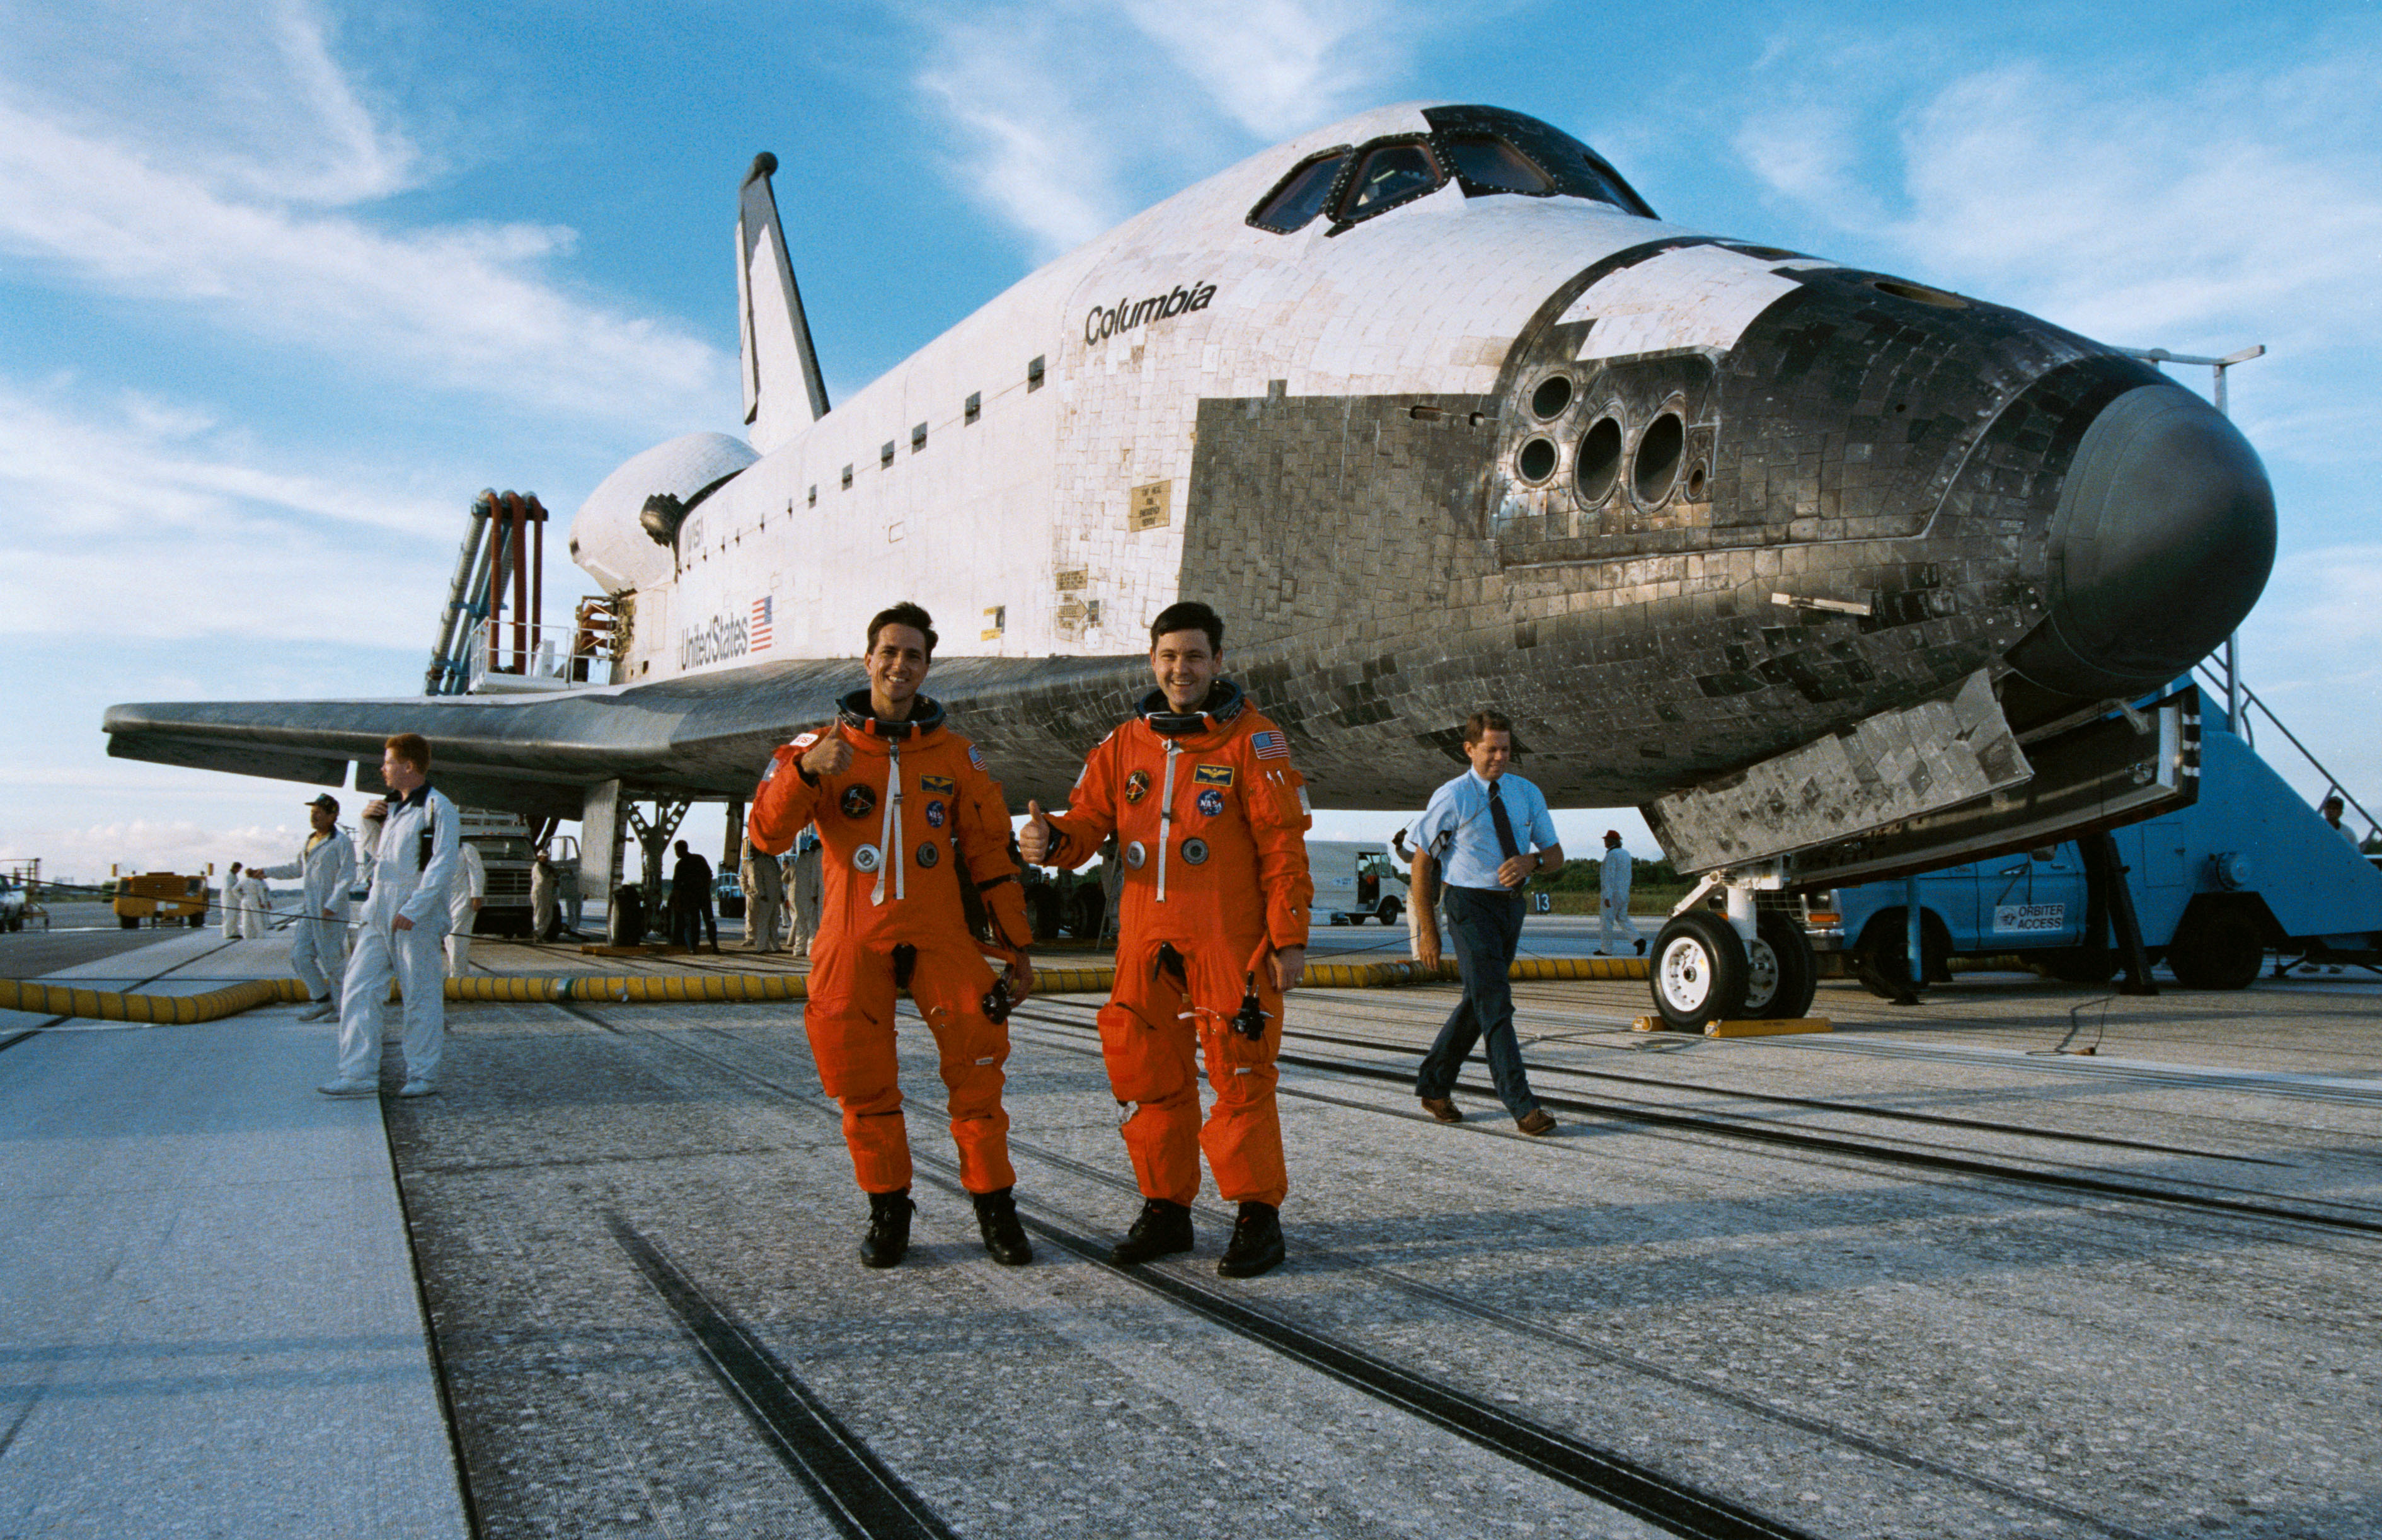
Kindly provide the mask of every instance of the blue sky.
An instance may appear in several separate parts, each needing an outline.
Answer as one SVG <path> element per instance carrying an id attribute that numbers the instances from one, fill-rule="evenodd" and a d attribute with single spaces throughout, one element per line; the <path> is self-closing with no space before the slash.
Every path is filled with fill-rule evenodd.
<path id="1" fill-rule="evenodd" d="M 1418 97 L 1490 102 L 1533 113 L 1599 146 L 1668 219 L 1885 269 L 2023 308 L 2110 342 L 2204 354 L 2269 347 L 2233 376 L 2232 409 L 2278 483 L 2283 555 L 2244 636 L 2247 677 L 2378 812 L 2382 759 L 2373 703 L 2382 684 L 2382 19 L 2370 5 L 1948 6 L 1434 5 L 1380 0 L 926 5 L 703 3 L 41 4 L 0 6 L 0 618 L 15 680 L 0 754 L 0 856 L 43 855 L 54 872 L 249 858 L 286 847 L 303 825 L 293 787 L 106 760 L 97 722 L 112 701 L 408 693 L 416 689 L 468 502 L 484 486 L 534 490 L 564 519 L 608 469 L 669 435 L 736 426 L 732 196 L 755 150 L 780 156 L 777 189 L 832 395 L 841 400 L 1045 260 L 1263 145 L 1364 107 Z M 1634 815 L 1564 818 L 1569 844 L 1615 821 L 1651 855 Z M 586 586 L 558 552 L 550 605 Z M 1329 833 L 1385 833 L 1395 820 L 1348 817 Z"/>

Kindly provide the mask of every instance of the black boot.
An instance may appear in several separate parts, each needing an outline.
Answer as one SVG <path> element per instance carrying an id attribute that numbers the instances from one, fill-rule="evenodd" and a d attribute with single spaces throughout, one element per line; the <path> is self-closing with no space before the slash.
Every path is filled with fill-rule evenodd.
<path id="1" fill-rule="evenodd" d="M 1165 1255 L 1189 1251 L 1195 1242 L 1189 1207 L 1156 1198 L 1148 1199 L 1124 1239 L 1112 1249 L 1110 1260 L 1120 1266 L 1136 1265 Z"/>
<path id="2" fill-rule="evenodd" d="M 1008 1267 L 1030 1264 L 1034 1254 L 1018 1216 L 1011 1187 L 972 1196 L 985 1247 L 994 1261 Z"/>
<path id="3" fill-rule="evenodd" d="M 1253 1277 L 1271 1270 L 1284 1260 L 1284 1247 L 1276 1206 L 1254 1202 L 1241 1203 L 1233 1235 L 1216 1271 L 1225 1277 Z"/>
<path id="4" fill-rule="evenodd" d="M 861 1259 L 870 1268 L 890 1268 L 900 1264 L 906 1253 L 912 1215 L 915 1207 L 906 1188 L 892 1192 L 869 1194 L 872 1218 L 861 1246 Z"/>

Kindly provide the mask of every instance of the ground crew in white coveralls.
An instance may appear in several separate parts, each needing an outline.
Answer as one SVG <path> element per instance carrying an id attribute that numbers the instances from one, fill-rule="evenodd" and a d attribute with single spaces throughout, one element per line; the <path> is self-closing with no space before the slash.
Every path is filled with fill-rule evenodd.
<path id="1" fill-rule="evenodd" d="M 780 950 L 778 937 L 785 898 L 783 874 L 778 858 L 760 853 L 747 837 L 743 843 L 740 862 L 740 882 L 745 900 L 745 949 L 765 954 Z"/>
<path id="2" fill-rule="evenodd" d="M 1624 936 L 1634 943 L 1635 954 L 1645 954 L 1647 942 L 1629 917 L 1629 900 L 1634 859 L 1622 848 L 1619 831 L 1608 830 L 1604 836 L 1605 851 L 1600 869 L 1600 926 L 1599 955 L 1613 955 L 1616 940 Z"/>
<path id="3" fill-rule="evenodd" d="M 270 897 L 257 869 L 252 866 L 243 874 L 239 886 L 239 935 L 245 939 L 262 939 L 267 935 L 270 910 Z"/>
<path id="4" fill-rule="evenodd" d="M 453 802 L 426 783 L 431 750 L 420 734 L 404 733 L 387 739 L 381 772 L 397 800 L 368 804 L 363 817 L 382 821 L 370 890 L 341 988 L 338 1077 L 318 1087 L 322 1094 L 338 1097 L 373 1095 L 378 1093 L 387 992 L 393 978 L 402 993 L 408 1078 L 399 1094 L 410 1097 L 435 1094 L 444 1033 L 443 932 L 447 923 L 448 898 L 460 864 L 459 814 Z"/>
<path id="5" fill-rule="evenodd" d="M 447 975 L 455 977 L 466 972 L 477 916 L 485 897 L 486 871 L 477 849 L 467 840 L 459 843 L 459 868 L 449 896 L 447 934 L 445 943 Z"/>
<path id="6" fill-rule="evenodd" d="M 554 941 L 559 926 L 559 884 L 555 864 L 546 847 L 540 847 L 535 856 L 531 881 L 534 939 L 541 943 Z"/>
<path id="7" fill-rule="evenodd" d="M 788 949 L 795 956 L 807 958 L 818 931 L 823 905 L 823 855 L 818 832 L 815 826 L 804 829 L 791 856 L 791 871 L 786 874 L 793 917 Z"/>
<path id="8" fill-rule="evenodd" d="M 224 879 L 218 907 L 221 934 L 225 939 L 236 939 L 240 935 L 239 914 L 239 894 L 243 867 L 241 862 L 235 862 L 230 863 Z"/>
<path id="9" fill-rule="evenodd" d="M 303 880 L 299 919 L 293 923 L 290 959 L 293 970 L 309 989 L 313 1003 L 297 1019 L 309 1021 L 327 1019 L 338 1012 L 339 981 L 344 972 L 350 890 L 356 872 L 355 851 L 348 836 L 336 825 L 340 803 L 326 793 L 310 802 L 312 830 L 297 860 L 279 866 L 252 868 L 262 878 Z"/>

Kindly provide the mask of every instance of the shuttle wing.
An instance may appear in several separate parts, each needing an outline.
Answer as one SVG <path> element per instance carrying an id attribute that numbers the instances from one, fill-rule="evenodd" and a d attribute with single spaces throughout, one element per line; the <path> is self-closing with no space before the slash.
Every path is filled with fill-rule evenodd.
<path id="1" fill-rule="evenodd" d="M 433 781 L 459 802 L 539 817 L 580 818 L 588 789 L 618 780 L 628 796 L 673 798 L 748 796 L 775 748 L 804 729 L 832 719 L 839 698 L 866 682 L 854 660 L 799 660 L 718 671 L 645 685 L 605 687 L 537 697 L 404 697 L 380 700 L 139 703 L 112 706 L 104 721 L 111 756 L 328 786 L 344 784 L 352 763 L 358 790 L 380 791 L 377 768 L 386 737 L 418 731 L 433 747 Z M 1086 753 L 1147 685 L 1147 661 L 1137 655 L 1119 658 L 946 658 L 934 664 L 927 691 L 952 710 L 953 727 L 985 747 L 1012 800 L 1063 801 Z"/>

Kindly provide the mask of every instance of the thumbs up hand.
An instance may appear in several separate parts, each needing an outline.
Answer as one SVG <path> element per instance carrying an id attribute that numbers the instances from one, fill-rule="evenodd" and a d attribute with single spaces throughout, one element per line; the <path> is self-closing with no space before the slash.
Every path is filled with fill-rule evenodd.
<path id="1" fill-rule="evenodd" d="M 1049 855 L 1051 841 L 1049 817 L 1037 801 L 1029 799 L 1026 820 L 1018 832 L 1018 842 L 1021 857 L 1030 864 L 1041 864 Z"/>

